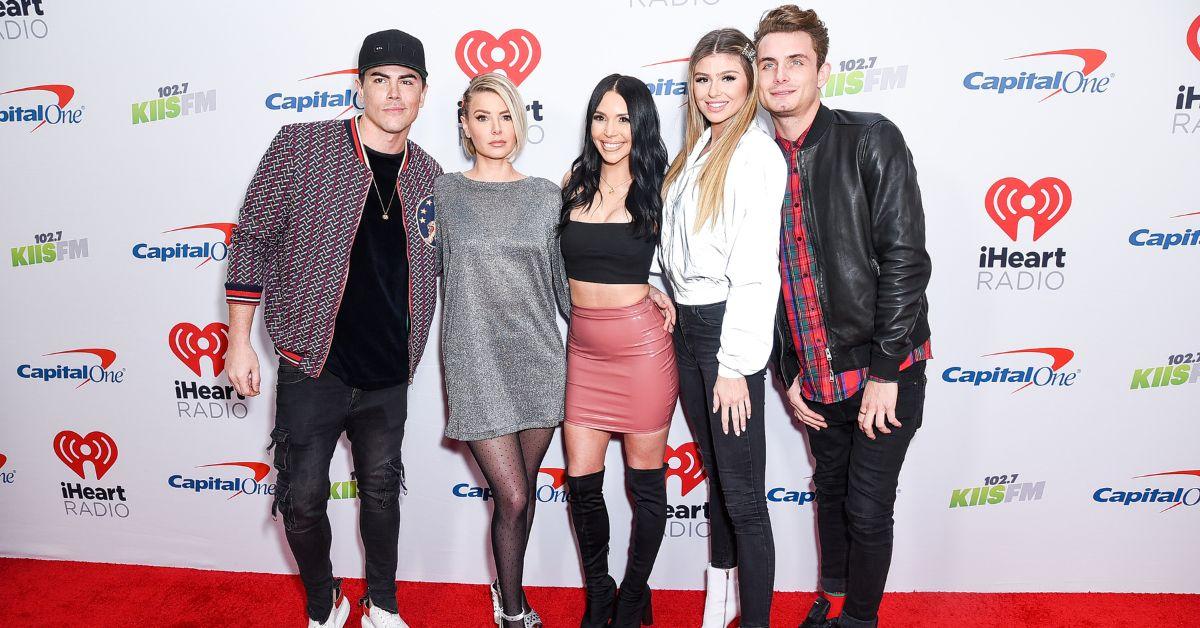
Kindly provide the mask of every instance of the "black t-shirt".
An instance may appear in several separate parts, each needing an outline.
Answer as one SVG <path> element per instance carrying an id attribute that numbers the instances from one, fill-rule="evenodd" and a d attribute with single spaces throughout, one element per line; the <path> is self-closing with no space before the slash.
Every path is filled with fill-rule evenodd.
<path id="1" fill-rule="evenodd" d="M 367 391 L 407 383 L 409 366 L 409 272 L 403 210 L 396 179 L 405 155 L 380 153 L 364 146 L 377 187 L 370 188 L 350 256 L 349 271 L 338 314 L 331 349 L 325 367 L 349 386 Z M 391 203 L 387 221 L 383 217 L 383 209 L 390 199 Z"/>

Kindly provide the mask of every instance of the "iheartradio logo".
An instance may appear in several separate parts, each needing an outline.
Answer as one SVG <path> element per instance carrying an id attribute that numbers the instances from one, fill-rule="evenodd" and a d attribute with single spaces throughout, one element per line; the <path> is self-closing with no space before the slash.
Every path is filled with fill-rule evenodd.
<path id="1" fill-rule="evenodd" d="M 474 78 L 479 75 L 494 72 L 502 74 L 519 86 L 538 65 L 541 55 L 541 48 L 538 39 L 529 31 L 522 29 L 508 30 L 498 38 L 484 30 L 474 30 L 465 34 L 459 41 L 456 47 L 455 56 L 458 65 L 469 78 Z"/>
<path id="2" fill-rule="evenodd" d="M 688 442 L 676 448 L 667 445 L 664 460 L 667 466 L 666 476 L 679 478 L 681 485 L 681 496 L 685 496 L 703 482 L 706 476 L 696 442 Z"/>
<path id="3" fill-rule="evenodd" d="M 87 461 L 92 463 L 97 480 L 101 480 L 116 462 L 118 451 L 115 441 L 106 433 L 94 431 L 84 436 L 66 429 L 55 436 L 53 445 L 55 453 L 63 463 L 82 479 L 86 479 L 84 465 Z"/>
<path id="4" fill-rule="evenodd" d="M 201 360 L 205 358 L 210 360 L 214 377 L 219 376 L 224 368 L 226 351 L 228 347 L 228 325 L 218 322 L 210 323 L 202 329 L 189 322 L 180 322 L 169 331 L 168 344 L 173 354 L 197 376 L 202 376 Z"/>
<path id="5" fill-rule="evenodd" d="M 1071 207 L 1072 197 L 1070 189 L 1063 180 L 1053 177 L 1042 178 L 1030 185 L 1014 177 L 1006 177 L 995 182 L 989 189 L 986 195 L 984 205 L 988 215 L 1012 241 L 1017 242 L 1019 223 L 1026 218 L 1032 219 L 1034 225 L 1033 240 L 1037 241 L 1064 217 Z"/>

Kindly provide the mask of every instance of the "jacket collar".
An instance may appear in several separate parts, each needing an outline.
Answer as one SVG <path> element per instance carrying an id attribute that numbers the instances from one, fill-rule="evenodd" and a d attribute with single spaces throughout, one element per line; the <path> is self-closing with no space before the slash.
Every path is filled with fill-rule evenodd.
<path id="1" fill-rule="evenodd" d="M 830 109 L 823 104 L 821 104 L 801 148 L 802 151 L 816 145 L 822 140 L 832 123 L 833 115 Z"/>
<path id="2" fill-rule="evenodd" d="M 357 121 L 360 116 L 356 116 L 349 119 L 345 120 L 346 129 L 356 156 L 360 163 L 365 164 L 369 169 L 369 162 L 365 147 L 362 142 L 359 134 Z M 407 140 L 400 170 L 401 173 L 405 172 L 408 168 L 412 151 L 412 142 Z"/>

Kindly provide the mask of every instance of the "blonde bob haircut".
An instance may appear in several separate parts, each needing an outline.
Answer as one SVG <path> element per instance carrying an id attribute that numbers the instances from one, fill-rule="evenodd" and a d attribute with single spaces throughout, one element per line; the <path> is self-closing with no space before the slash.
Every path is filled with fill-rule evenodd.
<path id="1" fill-rule="evenodd" d="M 514 160 L 526 143 L 528 125 L 525 105 L 515 85 L 505 76 L 495 73 L 480 74 L 472 79 L 463 94 L 459 121 L 460 141 L 468 155 L 475 157 L 477 152 L 472 140 L 466 136 L 467 117 L 470 111 L 470 102 L 473 96 L 482 92 L 491 92 L 500 98 L 511 115 L 515 133 L 516 145 L 507 158 L 510 162 Z"/>
<path id="2" fill-rule="evenodd" d="M 758 107 L 757 74 L 753 61 L 755 54 L 754 43 L 738 29 L 724 28 L 709 32 L 699 40 L 689 59 L 688 72 L 689 89 L 684 144 L 666 174 L 662 190 L 664 196 L 674 181 L 679 178 L 685 168 L 688 157 L 695 147 L 704 131 L 711 125 L 701 112 L 695 96 L 694 74 L 696 66 L 702 59 L 715 54 L 730 54 L 737 58 L 749 84 L 747 98 L 741 109 L 733 115 L 719 139 L 711 143 L 707 161 L 701 166 L 698 178 L 698 203 L 699 209 L 692 233 L 698 233 L 706 224 L 715 225 L 723 208 L 726 176 L 736 147 L 742 136 L 754 122 Z"/>

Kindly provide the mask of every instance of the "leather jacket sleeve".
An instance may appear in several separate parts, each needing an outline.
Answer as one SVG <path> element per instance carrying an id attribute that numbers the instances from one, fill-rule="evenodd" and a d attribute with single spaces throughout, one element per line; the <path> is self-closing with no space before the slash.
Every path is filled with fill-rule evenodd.
<path id="1" fill-rule="evenodd" d="M 785 390 L 789 388 L 799 374 L 799 359 L 793 342 L 782 294 L 781 294 L 776 313 L 774 344 L 772 350 L 771 361 L 775 366 L 776 374 Z"/>
<path id="2" fill-rule="evenodd" d="M 899 129 L 888 120 L 880 120 L 867 133 L 860 156 L 859 167 L 870 208 L 872 246 L 878 270 L 876 304 L 869 376 L 877 380 L 896 381 L 900 364 L 913 349 L 911 337 L 924 303 L 924 294 L 931 275 L 931 261 L 926 250 L 923 209 L 913 160 Z"/>

